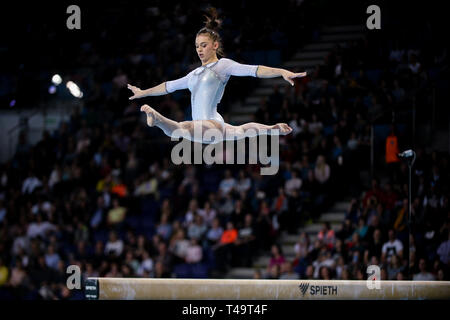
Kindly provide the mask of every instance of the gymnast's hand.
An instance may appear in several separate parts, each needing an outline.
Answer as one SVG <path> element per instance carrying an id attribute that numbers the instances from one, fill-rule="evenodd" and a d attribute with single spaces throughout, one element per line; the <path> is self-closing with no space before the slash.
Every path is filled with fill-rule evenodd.
<path id="1" fill-rule="evenodd" d="M 144 97 L 144 92 L 140 88 L 133 86 L 129 84 L 126 86 L 132 91 L 134 95 L 129 98 L 129 100 L 134 100 L 132 99 L 140 98 Z"/>
<path id="2" fill-rule="evenodd" d="M 292 79 L 299 77 L 303 77 L 307 75 L 307 72 L 295 73 L 286 70 L 282 73 L 282 77 L 287 81 L 293 86 L 294 86 L 294 82 Z"/>

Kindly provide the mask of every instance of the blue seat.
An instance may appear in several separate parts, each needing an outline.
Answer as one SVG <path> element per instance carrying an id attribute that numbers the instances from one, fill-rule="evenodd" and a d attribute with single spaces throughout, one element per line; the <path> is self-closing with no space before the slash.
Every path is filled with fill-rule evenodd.
<path id="1" fill-rule="evenodd" d="M 202 263 L 204 263 L 208 269 L 209 270 L 214 269 L 216 266 L 216 262 L 214 252 L 211 248 L 204 248 L 203 251 L 203 256 Z"/>
<path id="2" fill-rule="evenodd" d="M 192 274 L 191 269 L 189 264 L 183 263 L 174 266 L 174 271 L 176 278 L 191 278 Z"/>
<path id="3" fill-rule="evenodd" d="M 127 216 L 125 220 L 125 221 L 128 225 L 134 229 L 137 229 L 141 223 L 140 218 L 136 216 Z"/>
<path id="4" fill-rule="evenodd" d="M 191 270 L 192 278 L 208 278 L 209 276 L 209 274 L 208 269 L 206 265 L 201 263 L 199 263 L 191 265 Z"/>
<path id="5" fill-rule="evenodd" d="M 159 190 L 160 198 L 162 199 L 166 198 L 170 198 L 173 194 L 173 188 L 162 188 Z"/>
<path id="6" fill-rule="evenodd" d="M 93 239 L 94 237 L 94 243 L 98 241 L 100 241 L 104 243 L 106 243 L 108 239 L 109 232 L 106 230 L 102 229 L 100 230 L 96 230 L 98 231 L 94 232 Z"/>

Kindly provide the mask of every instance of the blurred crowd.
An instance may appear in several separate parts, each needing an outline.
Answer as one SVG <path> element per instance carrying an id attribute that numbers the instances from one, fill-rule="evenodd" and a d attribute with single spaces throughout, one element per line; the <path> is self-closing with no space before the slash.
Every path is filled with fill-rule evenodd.
<path id="1" fill-rule="evenodd" d="M 272 256 L 266 269 L 255 271 L 255 278 L 288 279 L 365 279 L 367 264 L 381 265 L 382 279 L 407 279 L 408 252 L 412 280 L 447 280 L 450 254 L 448 190 L 448 155 L 419 147 L 413 173 L 412 236 L 408 251 L 408 166 L 399 161 L 389 172 L 383 164 L 384 152 L 377 153 L 378 165 L 368 186 L 362 181 L 360 172 L 369 170 L 371 124 L 407 104 L 413 96 L 420 98 L 432 81 L 430 71 L 439 66 L 442 52 L 431 53 L 409 45 L 389 42 L 383 43 L 366 35 L 363 39 L 336 46 L 327 57 L 324 65 L 316 68 L 308 77 L 297 80 L 296 86 L 275 87 L 272 94 L 262 100 L 253 120 L 264 123 L 287 122 L 294 129 L 291 135 L 280 138 L 280 170 L 275 176 L 261 176 L 259 165 L 173 165 L 169 155 L 173 144 L 159 129 L 147 127 L 137 103 L 129 101 L 126 84 L 130 82 L 143 88 L 183 75 L 194 66 L 194 50 L 187 56 L 185 48 L 191 45 L 184 28 L 190 28 L 189 10 L 180 6 L 176 22 L 153 7 L 145 11 L 152 19 L 132 51 L 124 51 L 115 60 L 98 48 L 100 41 L 85 44 L 78 58 L 91 72 L 80 73 L 79 83 L 87 89 L 82 108 L 74 109 L 68 122 L 62 122 L 55 132 L 46 132 L 36 145 L 29 145 L 26 132 L 21 133 L 14 158 L 0 166 L 0 299 L 83 299 L 82 290 L 69 290 L 66 285 L 68 265 L 79 266 L 83 279 L 90 277 L 224 277 L 232 267 L 250 267 L 261 254 L 270 252 Z M 319 219 L 321 214 L 343 198 L 353 199 L 342 226 L 336 229 L 327 223 L 318 234 L 300 233 L 293 260 L 284 255 L 279 240 L 282 233 L 298 234 L 298 229 Z M 180 121 L 190 118 L 189 94 L 181 92 L 155 99 L 154 107 L 167 117 Z M 225 22 L 224 27 L 235 44 L 224 48 L 237 53 L 245 41 L 254 47 L 252 28 L 234 34 Z M 391 131 L 398 135 L 400 145 L 407 145 L 409 134 L 394 122 Z M 273 35 L 272 40 L 289 39 L 289 34 L 284 34 L 279 29 Z M 225 94 L 239 96 L 239 88 L 230 86 Z M 145 52 L 148 43 L 157 45 L 159 51 Z M 227 118 L 226 108 L 218 110 Z M 98 34 L 108 39 L 107 31 Z M 372 50 L 381 45 L 384 50 Z"/>

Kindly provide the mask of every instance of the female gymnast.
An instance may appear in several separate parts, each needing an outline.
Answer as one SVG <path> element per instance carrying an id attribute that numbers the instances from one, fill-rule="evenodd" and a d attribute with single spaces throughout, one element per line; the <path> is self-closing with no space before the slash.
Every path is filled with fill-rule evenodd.
<path id="1" fill-rule="evenodd" d="M 175 138 L 184 137 L 192 141 L 203 143 L 219 142 L 223 140 L 236 139 L 255 136 L 259 134 L 274 134 L 287 135 L 293 130 L 285 123 L 278 123 L 274 125 L 268 125 L 252 122 L 237 126 L 227 124 L 217 110 L 217 106 L 221 99 L 227 82 L 231 76 L 251 76 L 261 78 L 271 78 L 281 76 L 293 86 L 293 78 L 306 76 L 306 72 L 294 73 L 283 69 L 267 67 L 260 65 L 247 65 L 238 63 L 230 59 L 224 58 L 218 59 L 218 55 L 223 57 L 222 42 L 217 30 L 221 23 L 214 8 L 210 8 L 205 25 L 196 35 L 195 45 L 198 56 L 203 64 L 180 79 L 165 82 L 151 88 L 144 90 L 128 84 L 128 88 L 135 94 L 129 98 L 130 100 L 150 96 L 157 96 L 188 88 L 191 92 L 192 121 L 177 122 L 167 118 L 146 104 L 139 109 L 147 114 L 147 125 L 156 126 L 163 130 L 167 136 Z M 209 129 L 217 129 L 221 134 L 221 140 L 207 141 L 203 136 L 199 137 L 194 135 L 194 127 L 200 128 L 203 133 Z"/>

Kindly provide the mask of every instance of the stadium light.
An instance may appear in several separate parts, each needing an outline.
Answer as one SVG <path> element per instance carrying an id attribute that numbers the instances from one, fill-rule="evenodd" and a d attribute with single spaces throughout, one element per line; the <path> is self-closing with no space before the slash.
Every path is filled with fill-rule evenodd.
<path id="1" fill-rule="evenodd" d="M 74 97 L 81 98 L 83 97 L 83 94 L 79 88 L 74 82 L 70 81 L 69 80 L 66 84 L 66 86 Z"/>
<path id="2" fill-rule="evenodd" d="M 54 74 L 56 75 L 53 75 L 52 79 L 52 83 L 56 85 L 57 85 L 61 84 L 62 80 L 61 76 L 58 74 Z"/>
<path id="3" fill-rule="evenodd" d="M 56 91 L 56 87 L 53 85 L 51 85 L 48 90 L 48 91 L 50 94 L 54 94 Z"/>

